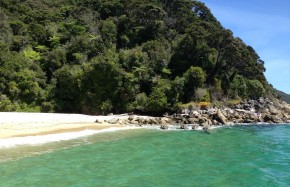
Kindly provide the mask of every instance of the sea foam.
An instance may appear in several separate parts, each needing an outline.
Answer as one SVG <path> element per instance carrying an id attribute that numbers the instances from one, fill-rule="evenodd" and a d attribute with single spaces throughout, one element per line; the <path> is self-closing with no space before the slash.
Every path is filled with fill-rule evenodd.
<path id="1" fill-rule="evenodd" d="M 0 139 L 0 148 L 9 148 L 17 146 L 26 145 L 40 145 L 42 144 L 55 142 L 69 140 L 75 139 L 100 133 L 117 131 L 118 130 L 124 130 L 135 129 L 138 127 L 124 127 L 120 128 L 116 127 L 112 127 L 110 128 L 99 130 L 85 130 L 77 132 L 69 132 L 53 134 L 41 135 L 31 136 L 19 137 L 15 137 L 3 139 Z"/>

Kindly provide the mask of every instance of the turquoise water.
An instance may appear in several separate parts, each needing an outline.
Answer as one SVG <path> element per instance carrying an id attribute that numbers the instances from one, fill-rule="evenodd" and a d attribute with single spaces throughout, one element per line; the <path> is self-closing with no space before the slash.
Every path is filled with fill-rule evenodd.
<path id="1" fill-rule="evenodd" d="M 1 157 L 0 170 L 0 186 L 119 186 L 236 186 L 267 186 L 272 187 L 279 186 L 290 186 L 290 126 L 245 126 L 216 129 L 210 135 L 202 132 L 182 131 L 138 130 L 132 130 L 99 134 L 74 140 L 36 146 L 26 146 L 0 150 Z"/>

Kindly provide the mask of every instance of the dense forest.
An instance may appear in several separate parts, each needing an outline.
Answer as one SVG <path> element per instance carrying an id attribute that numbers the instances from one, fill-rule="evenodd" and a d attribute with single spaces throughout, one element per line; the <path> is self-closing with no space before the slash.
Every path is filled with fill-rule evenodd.
<path id="1" fill-rule="evenodd" d="M 144 112 L 161 112 L 175 109 L 180 103 L 197 102 L 210 102 L 218 100 L 254 98 L 261 96 L 273 96 L 273 89 L 267 82 L 264 75 L 265 68 L 264 63 L 252 47 L 247 45 L 239 38 L 234 37 L 231 31 L 223 27 L 204 4 L 198 1 L 190 0 L 0 0 L 0 111 L 22 111 L 67 112 L 93 114 L 104 114 L 110 112 L 118 113 L 138 110 Z"/>

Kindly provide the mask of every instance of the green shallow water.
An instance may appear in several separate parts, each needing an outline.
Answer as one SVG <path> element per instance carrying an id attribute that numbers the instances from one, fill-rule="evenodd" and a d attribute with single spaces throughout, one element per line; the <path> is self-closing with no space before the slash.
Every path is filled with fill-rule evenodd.
<path id="1" fill-rule="evenodd" d="M 209 134 L 201 132 L 185 131 L 134 130 L 98 134 L 80 139 L 36 146 L 26 146 L 0 150 L 2 162 L 0 164 L 0 186 L 119 186 L 236 186 L 267 186 L 272 187 L 279 186 L 290 186 L 290 125 L 282 126 L 244 126 L 218 129 Z M 6 160 L 10 157 L 14 160 Z"/>

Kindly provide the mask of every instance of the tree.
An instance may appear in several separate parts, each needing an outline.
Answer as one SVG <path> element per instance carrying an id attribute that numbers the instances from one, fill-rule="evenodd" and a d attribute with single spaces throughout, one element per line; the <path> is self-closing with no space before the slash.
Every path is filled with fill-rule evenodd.
<path id="1" fill-rule="evenodd" d="M 243 76 L 237 75 L 236 75 L 231 83 L 229 92 L 227 93 L 229 93 L 229 97 L 236 99 L 237 98 L 245 98 L 247 97 L 248 87 L 247 89 L 247 84 Z"/>
<path id="2" fill-rule="evenodd" d="M 265 94 L 265 90 L 264 87 L 260 81 L 256 80 L 249 80 L 247 81 L 248 93 L 248 97 L 253 98 L 257 98 L 263 96 Z"/>
<path id="3" fill-rule="evenodd" d="M 183 78 L 184 76 L 184 101 L 190 101 L 194 99 L 194 93 L 197 88 L 202 87 L 206 80 L 206 75 L 202 68 L 198 67 L 191 67 L 184 73 Z"/>

